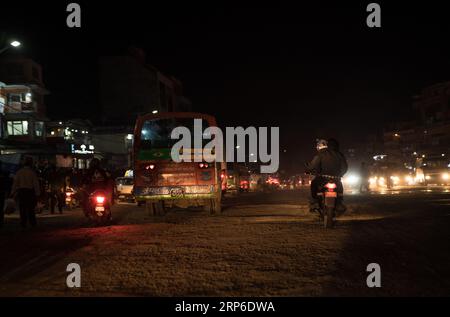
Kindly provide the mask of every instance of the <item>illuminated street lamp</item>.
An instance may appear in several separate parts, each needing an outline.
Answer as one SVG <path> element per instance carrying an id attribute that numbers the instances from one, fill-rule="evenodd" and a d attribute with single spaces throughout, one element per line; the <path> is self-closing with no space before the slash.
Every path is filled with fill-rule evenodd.
<path id="1" fill-rule="evenodd" d="M 152 114 L 157 114 L 158 112 L 158 110 L 154 110 L 153 109 Z"/>
<path id="2" fill-rule="evenodd" d="M 11 41 L 10 44 L 5 47 L 1 49 L 0 50 L 0 54 L 4 52 L 10 48 L 12 47 L 16 48 L 22 45 L 21 44 L 19 41 L 15 40 L 13 41 Z"/>

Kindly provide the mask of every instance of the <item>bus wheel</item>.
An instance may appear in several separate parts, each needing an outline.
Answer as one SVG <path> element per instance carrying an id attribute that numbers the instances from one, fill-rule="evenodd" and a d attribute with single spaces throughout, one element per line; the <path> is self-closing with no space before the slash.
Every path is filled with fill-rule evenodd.
<path id="1" fill-rule="evenodd" d="M 165 214 L 165 210 L 164 201 L 162 200 L 160 201 L 159 201 L 155 203 L 156 207 L 156 215 L 160 216 L 164 216 Z"/>
<path id="2" fill-rule="evenodd" d="M 164 216 L 165 212 L 164 208 L 164 204 L 163 201 L 157 201 L 155 202 L 151 201 L 147 201 L 146 203 L 146 207 L 147 211 L 150 216 Z"/>
<path id="3" fill-rule="evenodd" d="M 152 201 L 146 201 L 145 204 L 146 210 L 149 216 L 153 216 L 155 215 L 155 211 L 154 204 Z"/>
<path id="4" fill-rule="evenodd" d="M 221 213 L 221 199 L 219 198 L 212 198 L 214 199 L 210 199 L 210 213 L 213 215 L 217 215 Z"/>

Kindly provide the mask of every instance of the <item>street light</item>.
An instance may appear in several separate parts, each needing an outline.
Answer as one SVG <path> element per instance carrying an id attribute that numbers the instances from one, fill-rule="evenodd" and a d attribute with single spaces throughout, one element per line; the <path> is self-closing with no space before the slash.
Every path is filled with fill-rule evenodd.
<path id="1" fill-rule="evenodd" d="M 13 41 L 12 42 L 11 40 L 10 45 L 9 45 L 1 49 L 0 50 L 0 54 L 4 52 L 10 48 L 12 47 L 16 48 L 22 45 L 21 44 L 19 41 L 15 40 Z"/>

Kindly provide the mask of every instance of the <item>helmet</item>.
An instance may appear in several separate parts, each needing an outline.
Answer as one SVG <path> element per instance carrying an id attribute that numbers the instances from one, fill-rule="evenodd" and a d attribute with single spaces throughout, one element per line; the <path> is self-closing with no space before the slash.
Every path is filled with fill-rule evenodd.
<path id="1" fill-rule="evenodd" d="M 93 158 L 90 162 L 90 168 L 98 168 L 100 167 L 100 163 L 99 159 L 95 158 Z"/>
<path id="2" fill-rule="evenodd" d="M 327 141 L 328 147 L 333 150 L 339 151 L 339 143 L 336 139 L 332 138 L 329 138 Z"/>
<path id="3" fill-rule="evenodd" d="M 317 139 L 316 142 L 316 147 L 317 151 L 322 150 L 320 149 L 324 149 L 328 147 L 328 144 L 326 140 L 322 139 Z"/>

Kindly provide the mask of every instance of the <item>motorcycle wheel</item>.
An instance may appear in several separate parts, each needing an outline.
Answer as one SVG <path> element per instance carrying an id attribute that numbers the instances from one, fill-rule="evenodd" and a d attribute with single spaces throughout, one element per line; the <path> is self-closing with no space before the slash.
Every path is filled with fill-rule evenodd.
<path id="1" fill-rule="evenodd" d="M 324 207 L 326 208 L 324 214 L 324 224 L 325 228 L 332 228 L 334 225 L 334 208 L 330 207 Z"/>
<path id="2" fill-rule="evenodd" d="M 96 217 L 94 221 L 96 226 L 98 227 L 105 226 L 110 226 L 112 221 L 112 217 L 111 214 L 110 214 L 100 217 Z"/>

